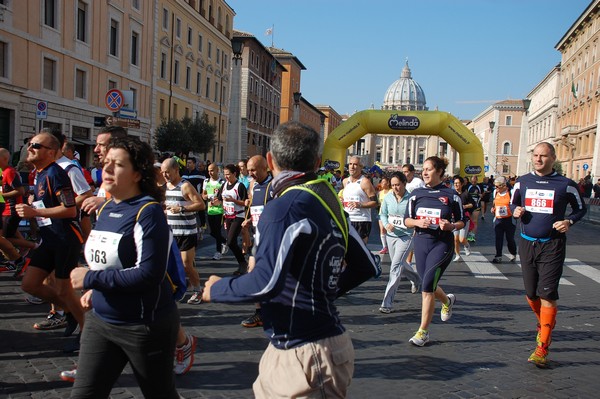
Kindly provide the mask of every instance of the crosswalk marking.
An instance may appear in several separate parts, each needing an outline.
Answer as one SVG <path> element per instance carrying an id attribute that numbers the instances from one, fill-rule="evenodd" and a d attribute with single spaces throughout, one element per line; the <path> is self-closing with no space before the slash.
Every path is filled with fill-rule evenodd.
<path id="1" fill-rule="evenodd" d="M 471 271 L 476 278 L 497 279 L 509 280 L 505 275 L 484 256 L 481 253 L 473 251 L 471 255 L 463 257 L 464 262 Z"/>
<path id="2" fill-rule="evenodd" d="M 574 286 L 574 284 L 568 280 L 562 277 L 561 278 L 559 281 L 559 285 Z M 521 269 L 520 258 L 517 254 L 516 261 L 516 263 Z"/>
<path id="3" fill-rule="evenodd" d="M 596 282 L 600 283 L 600 270 L 586 264 L 576 259 L 570 258 L 565 258 L 565 266 L 572 270 L 581 274 L 591 279 Z"/>

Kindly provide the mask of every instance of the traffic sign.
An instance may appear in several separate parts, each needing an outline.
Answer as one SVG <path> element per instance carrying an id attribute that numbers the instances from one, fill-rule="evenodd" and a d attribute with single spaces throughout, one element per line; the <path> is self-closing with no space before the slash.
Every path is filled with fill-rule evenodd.
<path id="1" fill-rule="evenodd" d="M 123 107 L 124 103 L 124 97 L 121 91 L 117 89 L 111 89 L 106 93 L 105 100 L 105 106 L 112 112 L 117 112 Z"/>
<path id="2" fill-rule="evenodd" d="M 46 101 L 37 101 L 36 104 L 36 119 L 46 119 L 47 117 L 47 110 L 48 106 Z"/>
<path id="3" fill-rule="evenodd" d="M 490 168 L 489 169 L 489 165 L 485 165 L 484 168 L 484 172 L 488 172 Z"/>
<path id="4" fill-rule="evenodd" d="M 132 119 L 122 118 L 111 116 L 107 116 L 105 119 L 106 126 L 118 126 L 128 128 L 132 128 L 139 129 L 140 127 L 140 120 L 138 119 Z"/>
<path id="5" fill-rule="evenodd" d="M 584 163 L 583 166 L 583 170 L 586 171 L 589 169 L 589 165 L 586 163 Z"/>

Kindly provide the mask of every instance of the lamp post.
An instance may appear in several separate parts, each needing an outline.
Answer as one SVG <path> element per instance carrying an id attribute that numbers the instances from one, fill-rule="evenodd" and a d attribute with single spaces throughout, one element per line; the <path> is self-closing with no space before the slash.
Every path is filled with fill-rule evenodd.
<path id="1" fill-rule="evenodd" d="M 493 159 L 493 173 L 497 175 L 497 168 L 498 142 L 498 138 L 496 134 L 494 134 L 495 121 L 489 121 L 489 125 L 491 133 L 491 138 L 490 136 L 492 146 L 494 158 Z"/>
<path id="2" fill-rule="evenodd" d="M 241 158 L 241 82 L 242 62 L 243 38 L 234 36 L 231 41 L 233 56 L 231 87 L 231 97 L 229 110 L 230 120 L 230 124 L 227 139 L 227 157 L 228 163 L 236 164 Z"/>
<path id="3" fill-rule="evenodd" d="M 520 133 L 519 147 L 517 163 L 517 167 L 516 174 L 520 176 L 528 173 L 528 163 L 529 159 L 531 159 L 528 155 L 528 147 L 533 144 L 531 139 L 529 136 L 529 127 L 528 129 L 529 117 L 528 110 L 531 103 L 531 99 L 522 99 L 523 104 L 524 114 L 522 118 Z"/>
<path id="4" fill-rule="evenodd" d="M 323 146 L 324 142 L 324 133 L 325 121 L 326 117 L 325 114 L 321 113 L 320 118 L 320 145 Z"/>
<path id="5" fill-rule="evenodd" d="M 294 92 L 293 95 L 294 105 L 294 109 L 293 120 L 295 121 L 299 121 L 300 112 L 299 111 L 301 96 L 302 98 L 301 92 Z"/>

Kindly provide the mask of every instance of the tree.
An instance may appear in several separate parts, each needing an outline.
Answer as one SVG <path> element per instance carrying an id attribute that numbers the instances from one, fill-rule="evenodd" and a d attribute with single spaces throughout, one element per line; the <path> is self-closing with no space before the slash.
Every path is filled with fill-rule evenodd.
<path id="1" fill-rule="evenodd" d="M 563 170 L 561 162 L 557 161 L 555 161 L 553 165 L 553 168 L 557 173 L 562 175 L 563 174 Z"/>
<path id="2" fill-rule="evenodd" d="M 163 120 L 156 130 L 155 141 L 154 147 L 159 151 L 166 152 L 182 153 L 186 155 L 190 152 L 205 153 L 209 152 L 212 148 L 215 141 L 216 126 L 209 124 L 208 117 L 205 113 L 199 118 L 193 119 L 186 117 L 179 119 Z"/>

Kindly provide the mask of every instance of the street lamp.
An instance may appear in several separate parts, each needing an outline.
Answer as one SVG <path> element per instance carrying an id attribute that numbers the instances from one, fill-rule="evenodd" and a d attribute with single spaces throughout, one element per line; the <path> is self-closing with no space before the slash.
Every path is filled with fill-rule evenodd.
<path id="1" fill-rule="evenodd" d="M 294 107 L 294 111 L 293 120 L 295 121 L 299 121 L 299 106 L 302 96 L 301 92 L 295 92 L 293 93 Z"/>
<path id="2" fill-rule="evenodd" d="M 322 146 L 324 142 L 324 129 L 326 116 L 322 112 L 320 115 L 320 122 L 321 120 L 320 129 L 320 142 Z"/>
<path id="3" fill-rule="evenodd" d="M 529 116 L 528 111 L 531 104 L 531 99 L 523 99 L 522 102 L 523 104 L 524 114 L 521 120 L 521 124 L 519 145 L 516 174 L 521 175 L 526 174 L 529 168 L 528 165 L 528 159 L 530 159 L 528 153 L 529 145 L 532 144 L 533 140 L 529 135 Z"/>
<path id="4" fill-rule="evenodd" d="M 227 146 L 227 156 L 228 162 L 236 164 L 241 158 L 241 82 L 242 64 L 243 38 L 234 36 L 231 40 L 233 59 L 231 83 L 231 96 L 229 112 L 230 116 L 230 128 L 228 129 Z"/>
<path id="5" fill-rule="evenodd" d="M 491 137 L 492 147 L 494 150 L 494 161 L 493 163 L 494 167 L 493 171 L 497 176 L 497 165 L 498 145 L 498 138 L 494 133 L 495 121 L 491 120 L 493 121 L 489 121 L 489 125 L 491 133 Z"/>

